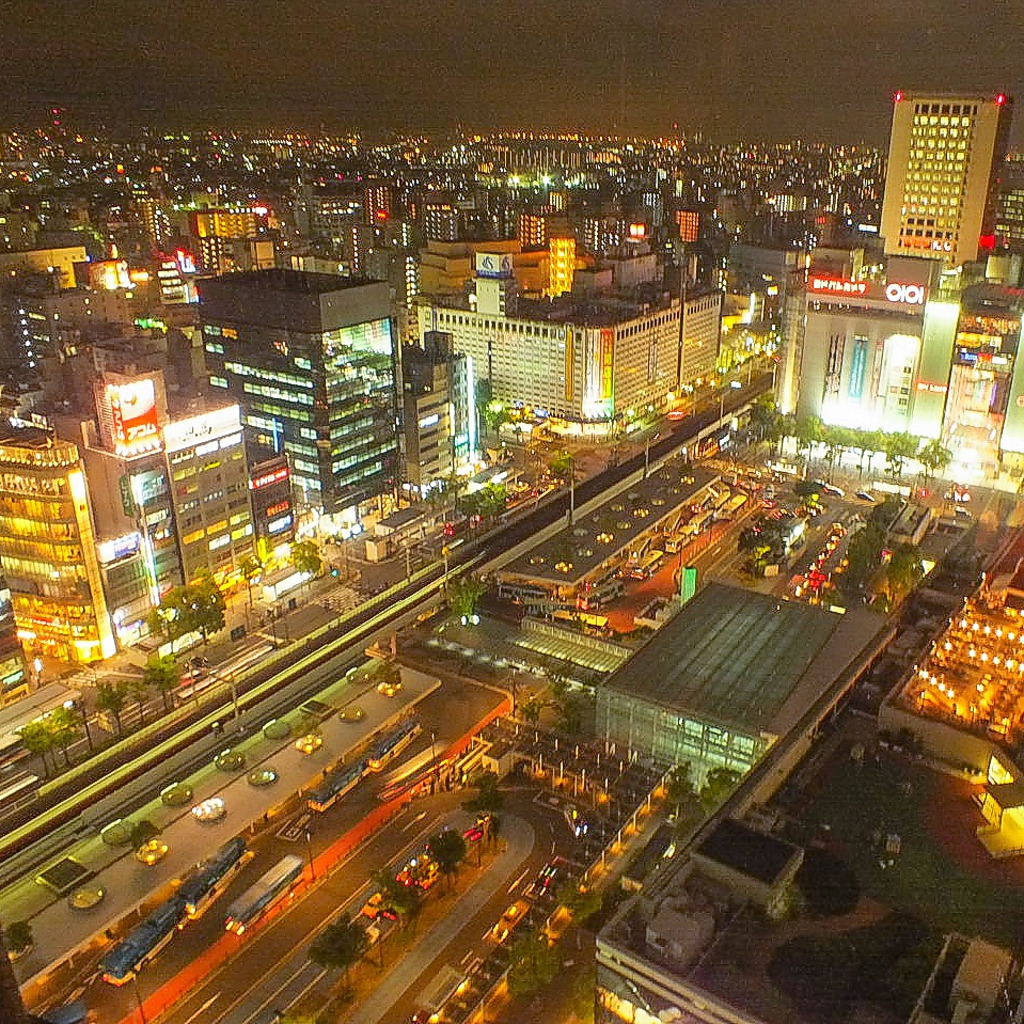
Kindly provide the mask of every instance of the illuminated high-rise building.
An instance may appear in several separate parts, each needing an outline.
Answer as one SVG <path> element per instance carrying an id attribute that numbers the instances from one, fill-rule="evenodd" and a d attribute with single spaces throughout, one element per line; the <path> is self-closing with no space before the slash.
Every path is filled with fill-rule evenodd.
<path id="1" fill-rule="evenodd" d="M 996 96 L 944 96 L 896 93 L 881 222 L 886 254 L 922 256 L 939 259 L 952 269 L 979 258 L 979 252 L 993 249 L 995 242 L 995 218 L 998 181 L 1005 155 L 1013 101 L 1003 93 Z"/>
<path id="2" fill-rule="evenodd" d="M 996 231 L 998 244 L 1015 253 L 1024 253 L 1024 160 L 1018 159 L 1007 163 L 997 209 Z"/>
<path id="3" fill-rule="evenodd" d="M 262 461 L 276 454 L 288 454 L 293 491 L 302 505 L 356 518 L 358 505 L 393 489 L 397 468 L 395 344 L 388 283 L 289 270 L 268 270 L 213 278 L 203 283 L 201 314 L 209 382 L 240 403 L 253 461 Z"/>
<path id="4" fill-rule="evenodd" d="M 0 560 L 8 582 L 20 638 L 34 649 L 65 661 L 88 662 L 109 657 L 115 653 L 115 642 L 102 584 L 84 469 L 76 445 L 38 429 L 9 430 L 0 440 Z"/>
<path id="5" fill-rule="evenodd" d="M 518 239 L 523 247 L 543 247 L 548 241 L 548 217 L 542 213 L 523 211 L 518 215 Z"/>
<path id="6" fill-rule="evenodd" d="M 454 242 L 460 238 L 462 217 L 461 212 L 453 203 L 445 201 L 426 202 L 424 209 L 424 224 L 426 239 L 431 240 Z"/>
<path id="7" fill-rule="evenodd" d="M 364 193 L 364 200 L 363 207 L 366 224 L 376 224 L 387 221 L 392 215 L 393 199 L 391 186 L 381 183 L 371 183 L 366 186 Z"/>

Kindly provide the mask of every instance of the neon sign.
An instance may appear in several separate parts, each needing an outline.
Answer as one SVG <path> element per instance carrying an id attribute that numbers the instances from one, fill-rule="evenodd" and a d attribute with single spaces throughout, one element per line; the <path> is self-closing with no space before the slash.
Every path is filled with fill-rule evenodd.
<path id="1" fill-rule="evenodd" d="M 923 286 L 912 284 L 904 284 L 893 282 L 886 285 L 885 296 L 888 301 L 910 304 L 923 305 L 925 300 L 925 290 Z"/>
<path id="2" fill-rule="evenodd" d="M 858 296 L 865 296 L 868 287 L 867 282 L 830 277 L 812 277 L 809 283 L 810 290 L 835 294 Z"/>
<path id="3" fill-rule="evenodd" d="M 155 384 L 151 378 L 144 378 L 138 381 L 106 386 L 106 397 L 110 409 L 115 447 L 119 453 L 124 454 L 159 445 L 159 431 Z"/>
<path id="4" fill-rule="evenodd" d="M 924 285 L 898 282 L 890 282 L 882 289 L 878 286 L 866 281 L 856 281 L 843 278 L 827 276 L 812 276 L 808 282 L 808 291 L 840 296 L 857 297 L 876 300 L 883 298 L 888 302 L 909 305 L 924 305 L 926 298 L 926 289 Z"/>
<path id="5" fill-rule="evenodd" d="M 289 475 L 289 471 L 288 467 L 282 467 L 251 480 L 251 489 L 256 490 L 281 481 L 287 479 Z"/>

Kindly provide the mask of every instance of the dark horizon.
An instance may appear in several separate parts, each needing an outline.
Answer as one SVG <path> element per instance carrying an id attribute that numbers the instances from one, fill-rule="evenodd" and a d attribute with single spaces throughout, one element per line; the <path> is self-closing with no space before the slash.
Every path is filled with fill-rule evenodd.
<path id="1" fill-rule="evenodd" d="M 1012 0 L 973 5 L 957 0 L 870 0 L 844 7 L 793 0 L 724 0 L 713 6 L 694 0 L 505 0 L 499 5 L 476 0 L 386 0 L 371 4 L 342 0 L 220 0 L 217 4 L 145 9 L 116 0 L 82 9 L 15 0 L 5 26 L 7 60 L 0 74 L 0 124 L 42 124 L 48 106 L 67 107 L 72 123 L 130 127 L 266 127 L 365 131 L 447 131 L 460 124 L 476 130 L 578 130 L 595 134 L 666 134 L 702 130 L 710 139 L 863 143 L 884 147 L 888 137 L 891 97 L 895 90 L 1023 94 L 1024 71 L 1016 55 L 1024 51 L 1024 20 L 1014 15 Z"/>

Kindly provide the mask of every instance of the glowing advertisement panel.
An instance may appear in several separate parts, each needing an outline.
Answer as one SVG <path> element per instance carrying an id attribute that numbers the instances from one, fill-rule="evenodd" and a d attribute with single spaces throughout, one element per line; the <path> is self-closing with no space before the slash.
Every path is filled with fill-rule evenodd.
<path id="1" fill-rule="evenodd" d="M 110 407 L 115 447 L 119 453 L 127 453 L 159 446 L 159 431 L 155 384 L 152 379 L 146 378 L 124 384 L 108 385 L 106 389 L 106 397 Z"/>
<path id="2" fill-rule="evenodd" d="M 164 429 L 164 441 L 166 449 L 172 453 L 194 445 L 197 445 L 221 438 L 238 431 L 241 426 L 240 407 L 233 405 L 169 424 Z"/>
<path id="3" fill-rule="evenodd" d="M 867 368 L 867 357 L 869 344 L 868 339 L 859 337 L 854 339 L 848 385 L 848 395 L 851 399 L 858 400 L 863 397 Z"/>

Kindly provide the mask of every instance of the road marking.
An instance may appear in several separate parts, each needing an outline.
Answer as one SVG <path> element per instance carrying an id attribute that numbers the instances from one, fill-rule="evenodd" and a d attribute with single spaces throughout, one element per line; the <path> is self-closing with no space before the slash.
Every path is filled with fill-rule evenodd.
<path id="1" fill-rule="evenodd" d="M 194 1013 L 185 1021 L 185 1024 L 190 1024 L 206 1011 L 220 998 L 221 994 L 219 992 L 209 999 Z"/>
<path id="2" fill-rule="evenodd" d="M 510 894 L 516 890 L 529 872 L 529 868 L 526 868 L 513 882 L 507 890 Z"/>
<path id="3" fill-rule="evenodd" d="M 427 816 L 427 812 L 423 811 L 404 826 L 401 831 L 404 833 L 413 827 Z"/>

